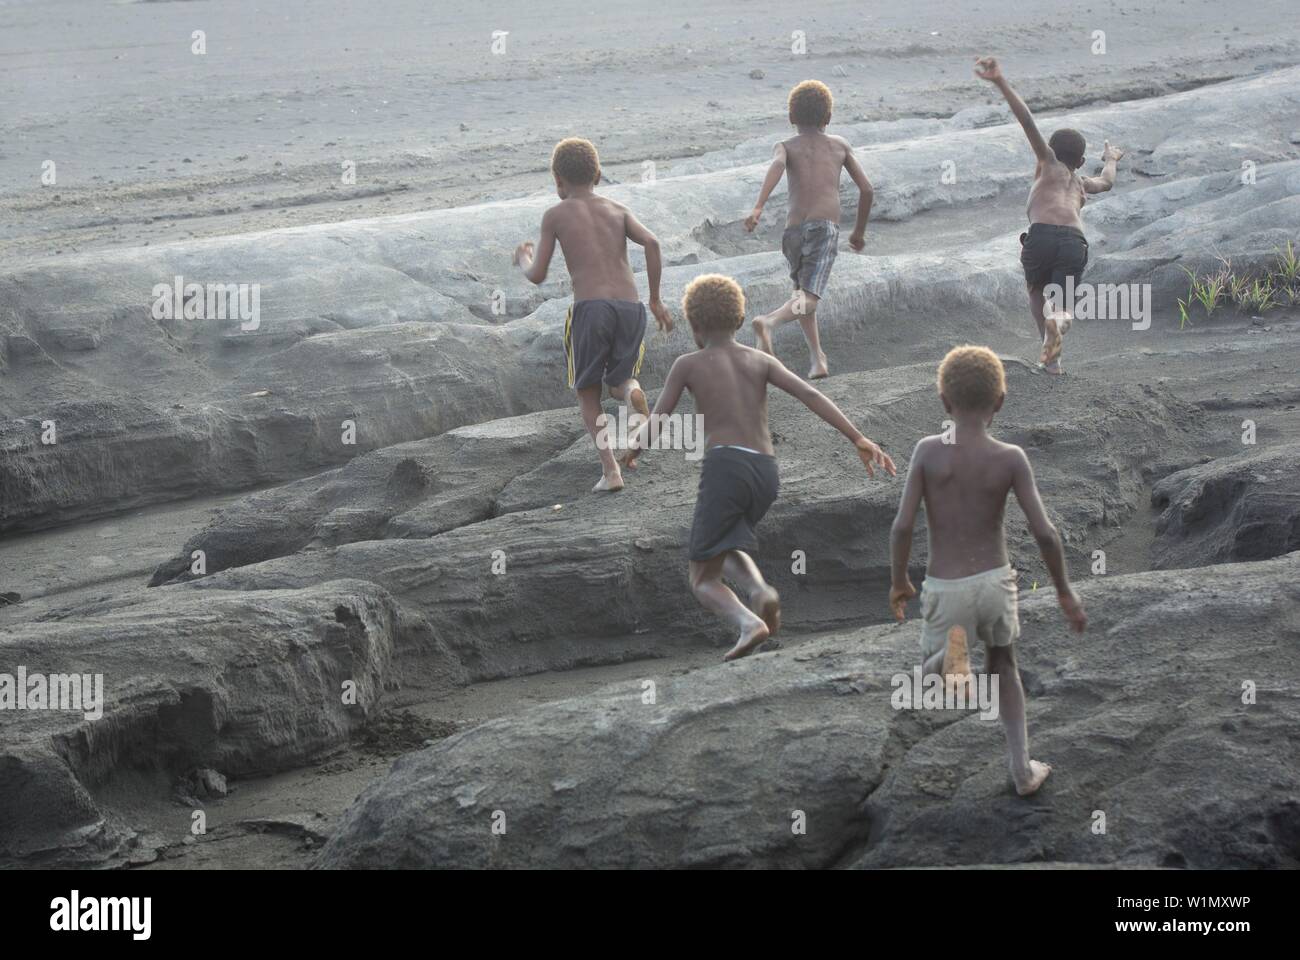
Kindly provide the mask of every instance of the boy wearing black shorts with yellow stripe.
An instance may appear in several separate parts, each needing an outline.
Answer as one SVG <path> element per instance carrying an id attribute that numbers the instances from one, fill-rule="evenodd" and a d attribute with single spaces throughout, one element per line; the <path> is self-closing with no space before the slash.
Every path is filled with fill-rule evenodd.
<path id="1" fill-rule="evenodd" d="M 671 331 L 673 323 L 659 296 L 662 261 L 658 241 L 624 206 L 593 192 L 601 174 L 596 148 L 586 139 L 568 138 L 555 146 L 551 167 L 560 201 L 542 216 L 540 243 L 523 242 L 515 251 L 514 261 L 534 285 L 544 282 L 558 241 L 571 277 L 574 301 L 566 318 L 564 338 L 568 383 L 576 391 L 583 420 L 597 447 L 603 474 L 594 491 L 618 491 L 624 484 L 619 467 L 601 423 L 603 384 L 615 399 L 627 401 L 636 413 L 648 416 L 648 404 L 637 378 L 644 354 L 643 340 L 647 322 L 645 306 L 641 303 L 627 255 L 627 239 L 644 247 L 651 308 L 661 330 Z"/>

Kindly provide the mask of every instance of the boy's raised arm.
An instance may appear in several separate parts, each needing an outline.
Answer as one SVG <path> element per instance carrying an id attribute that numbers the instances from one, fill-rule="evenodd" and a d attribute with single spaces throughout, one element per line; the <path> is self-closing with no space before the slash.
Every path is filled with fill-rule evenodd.
<path id="1" fill-rule="evenodd" d="M 1117 174 L 1117 163 L 1124 155 L 1123 151 L 1118 148 L 1112 147 L 1107 139 L 1104 143 L 1103 155 L 1103 169 L 1100 175 L 1093 177 L 1085 177 L 1081 178 L 1085 191 L 1091 194 L 1109 191 L 1114 185 Z"/>
<path id="2" fill-rule="evenodd" d="M 673 330 L 673 322 L 670 314 L 660 298 L 660 286 L 662 270 L 662 257 L 659 243 L 655 235 L 639 222 L 631 212 L 627 211 L 625 215 L 625 230 L 627 238 L 643 247 L 645 251 L 650 310 L 656 319 L 659 329 L 668 332 Z"/>
<path id="3" fill-rule="evenodd" d="M 1048 517 L 1037 488 L 1031 465 L 1023 450 L 1016 446 L 1013 467 L 1013 489 L 1046 564 L 1058 595 L 1058 601 L 1073 630 L 1082 632 L 1088 621 L 1082 605 L 1069 583 L 1062 543 L 1058 532 Z"/>
<path id="4" fill-rule="evenodd" d="M 843 413 L 836 404 L 809 383 L 796 376 L 777 359 L 768 356 L 768 382 L 798 399 L 827 423 L 837 429 L 854 444 L 859 456 L 871 477 L 875 477 L 875 467 L 879 466 L 892 476 L 896 475 L 896 468 L 891 458 L 875 443 L 863 435 Z"/>
<path id="5" fill-rule="evenodd" d="M 553 211 L 549 209 L 542 217 L 540 241 L 534 254 L 534 244 L 530 241 L 522 242 L 513 253 L 512 262 L 522 270 L 526 279 L 535 284 L 539 285 L 545 281 L 554 251 L 556 240 Z"/>
<path id="6" fill-rule="evenodd" d="M 897 514 L 891 528 L 891 583 L 889 603 L 896 620 L 903 622 L 905 618 L 906 602 L 916 596 L 916 591 L 910 580 L 908 569 L 916 517 L 923 497 L 924 481 L 923 453 L 926 441 L 922 440 L 916 445 L 910 462 L 904 489 Z"/>
<path id="7" fill-rule="evenodd" d="M 773 160 L 763 182 L 758 200 L 750 215 L 745 219 L 745 227 L 748 232 L 752 232 L 756 227 L 760 219 L 766 202 L 784 174 L 786 167 L 786 152 L 784 143 L 778 143 L 774 150 Z"/>
<path id="8" fill-rule="evenodd" d="M 1002 74 L 998 61 L 993 57 L 977 58 L 975 71 L 977 76 L 994 84 L 1000 90 L 1018 121 L 1019 121 L 1036 156 L 1040 161 L 1054 159 L 1054 154 L 1038 129 L 1029 109 L 1020 96 L 1015 92 Z"/>
<path id="9" fill-rule="evenodd" d="M 854 183 L 858 186 L 860 193 L 854 230 L 849 239 L 851 248 L 856 251 L 862 250 L 865 244 L 865 231 L 874 197 L 874 191 L 871 183 L 855 154 L 852 146 L 844 138 L 839 138 L 844 144 L 846 151 L 844 165 Z"/>

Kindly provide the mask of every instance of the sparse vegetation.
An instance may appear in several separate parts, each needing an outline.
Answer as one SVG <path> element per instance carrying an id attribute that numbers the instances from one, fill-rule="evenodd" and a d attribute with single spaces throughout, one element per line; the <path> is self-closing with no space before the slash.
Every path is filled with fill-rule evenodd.
<path id="1" fill-rule="evenodd" d="M 1300 305 L 1300 249 L 1289 239 L 1285 247 L 1276 249 L 1276 258 L 1266 267 L 1252 271 L 1235 271 L 1230 260 L 1221 257 L 1221 267 L 1213 272 L 1201 274 L 1184 267 L 1189 279 L 1188 296 L 1178 299 L 1181 330 L 1190 322 L 1192 313 L 1199 306 L 1207 318 L 1221 305 L 1232 304 L 1241 312 L 1260 314 L 1279 307 Z"/>

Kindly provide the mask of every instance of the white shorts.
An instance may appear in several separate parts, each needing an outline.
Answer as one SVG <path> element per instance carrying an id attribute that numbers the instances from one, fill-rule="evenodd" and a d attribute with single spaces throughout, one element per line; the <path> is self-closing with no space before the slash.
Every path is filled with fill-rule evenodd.
<path id="1" fill-rule="evenodd" d="M 920 595 L 920 607 L 924 622 L 921 641 L 923 659 L 927 659 L 946 648 L 948 632 L 954 626 L 963 626 L 969 638 L 979 637 L 987 647 L 1009 646 L 1019 638 L 1017 576 L 1010 564 L 963 578 L 947 580 L 926 575 Z"/>

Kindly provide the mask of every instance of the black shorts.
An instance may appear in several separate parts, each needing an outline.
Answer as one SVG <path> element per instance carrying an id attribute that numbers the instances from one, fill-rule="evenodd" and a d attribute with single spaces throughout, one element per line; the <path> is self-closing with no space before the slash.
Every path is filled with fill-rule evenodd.
<path id="1" fill-rule="evenodd" d="M 1020 235 L 1022 265 L 1027 283 L 1032 287 L 1044 288 L 1050 284 L 1058 284 L 1064 290 L 1067 277 L 1072 277 L 1077 284 L 1088 262 L 1088 243 L 1083 233 L 1075 227 L 1061 225 L 1033 223 L 1027 232 Z"/>
<path id="2" fill-rule="evenodd" d="M 700 563 L 730 550 L 754 551 L 757 547 L 756 527 L 779 494 L 779 480 L 776 460 L 772 456 L 729 446 L 716 446 L 709 449 L 704 458 L 689 545 L 689 558 Z"/>
<path id="3" fill-rule="evenodd" d="M 577 301 L 570 307 L 565 324 L 564 339 L 569 387 L 580 389 L 605 383 L 616 387 L 639 374 L 644 354 L 644 336 L 647 324 L 646 307 L 638 301 L 592 299 Z"/>

